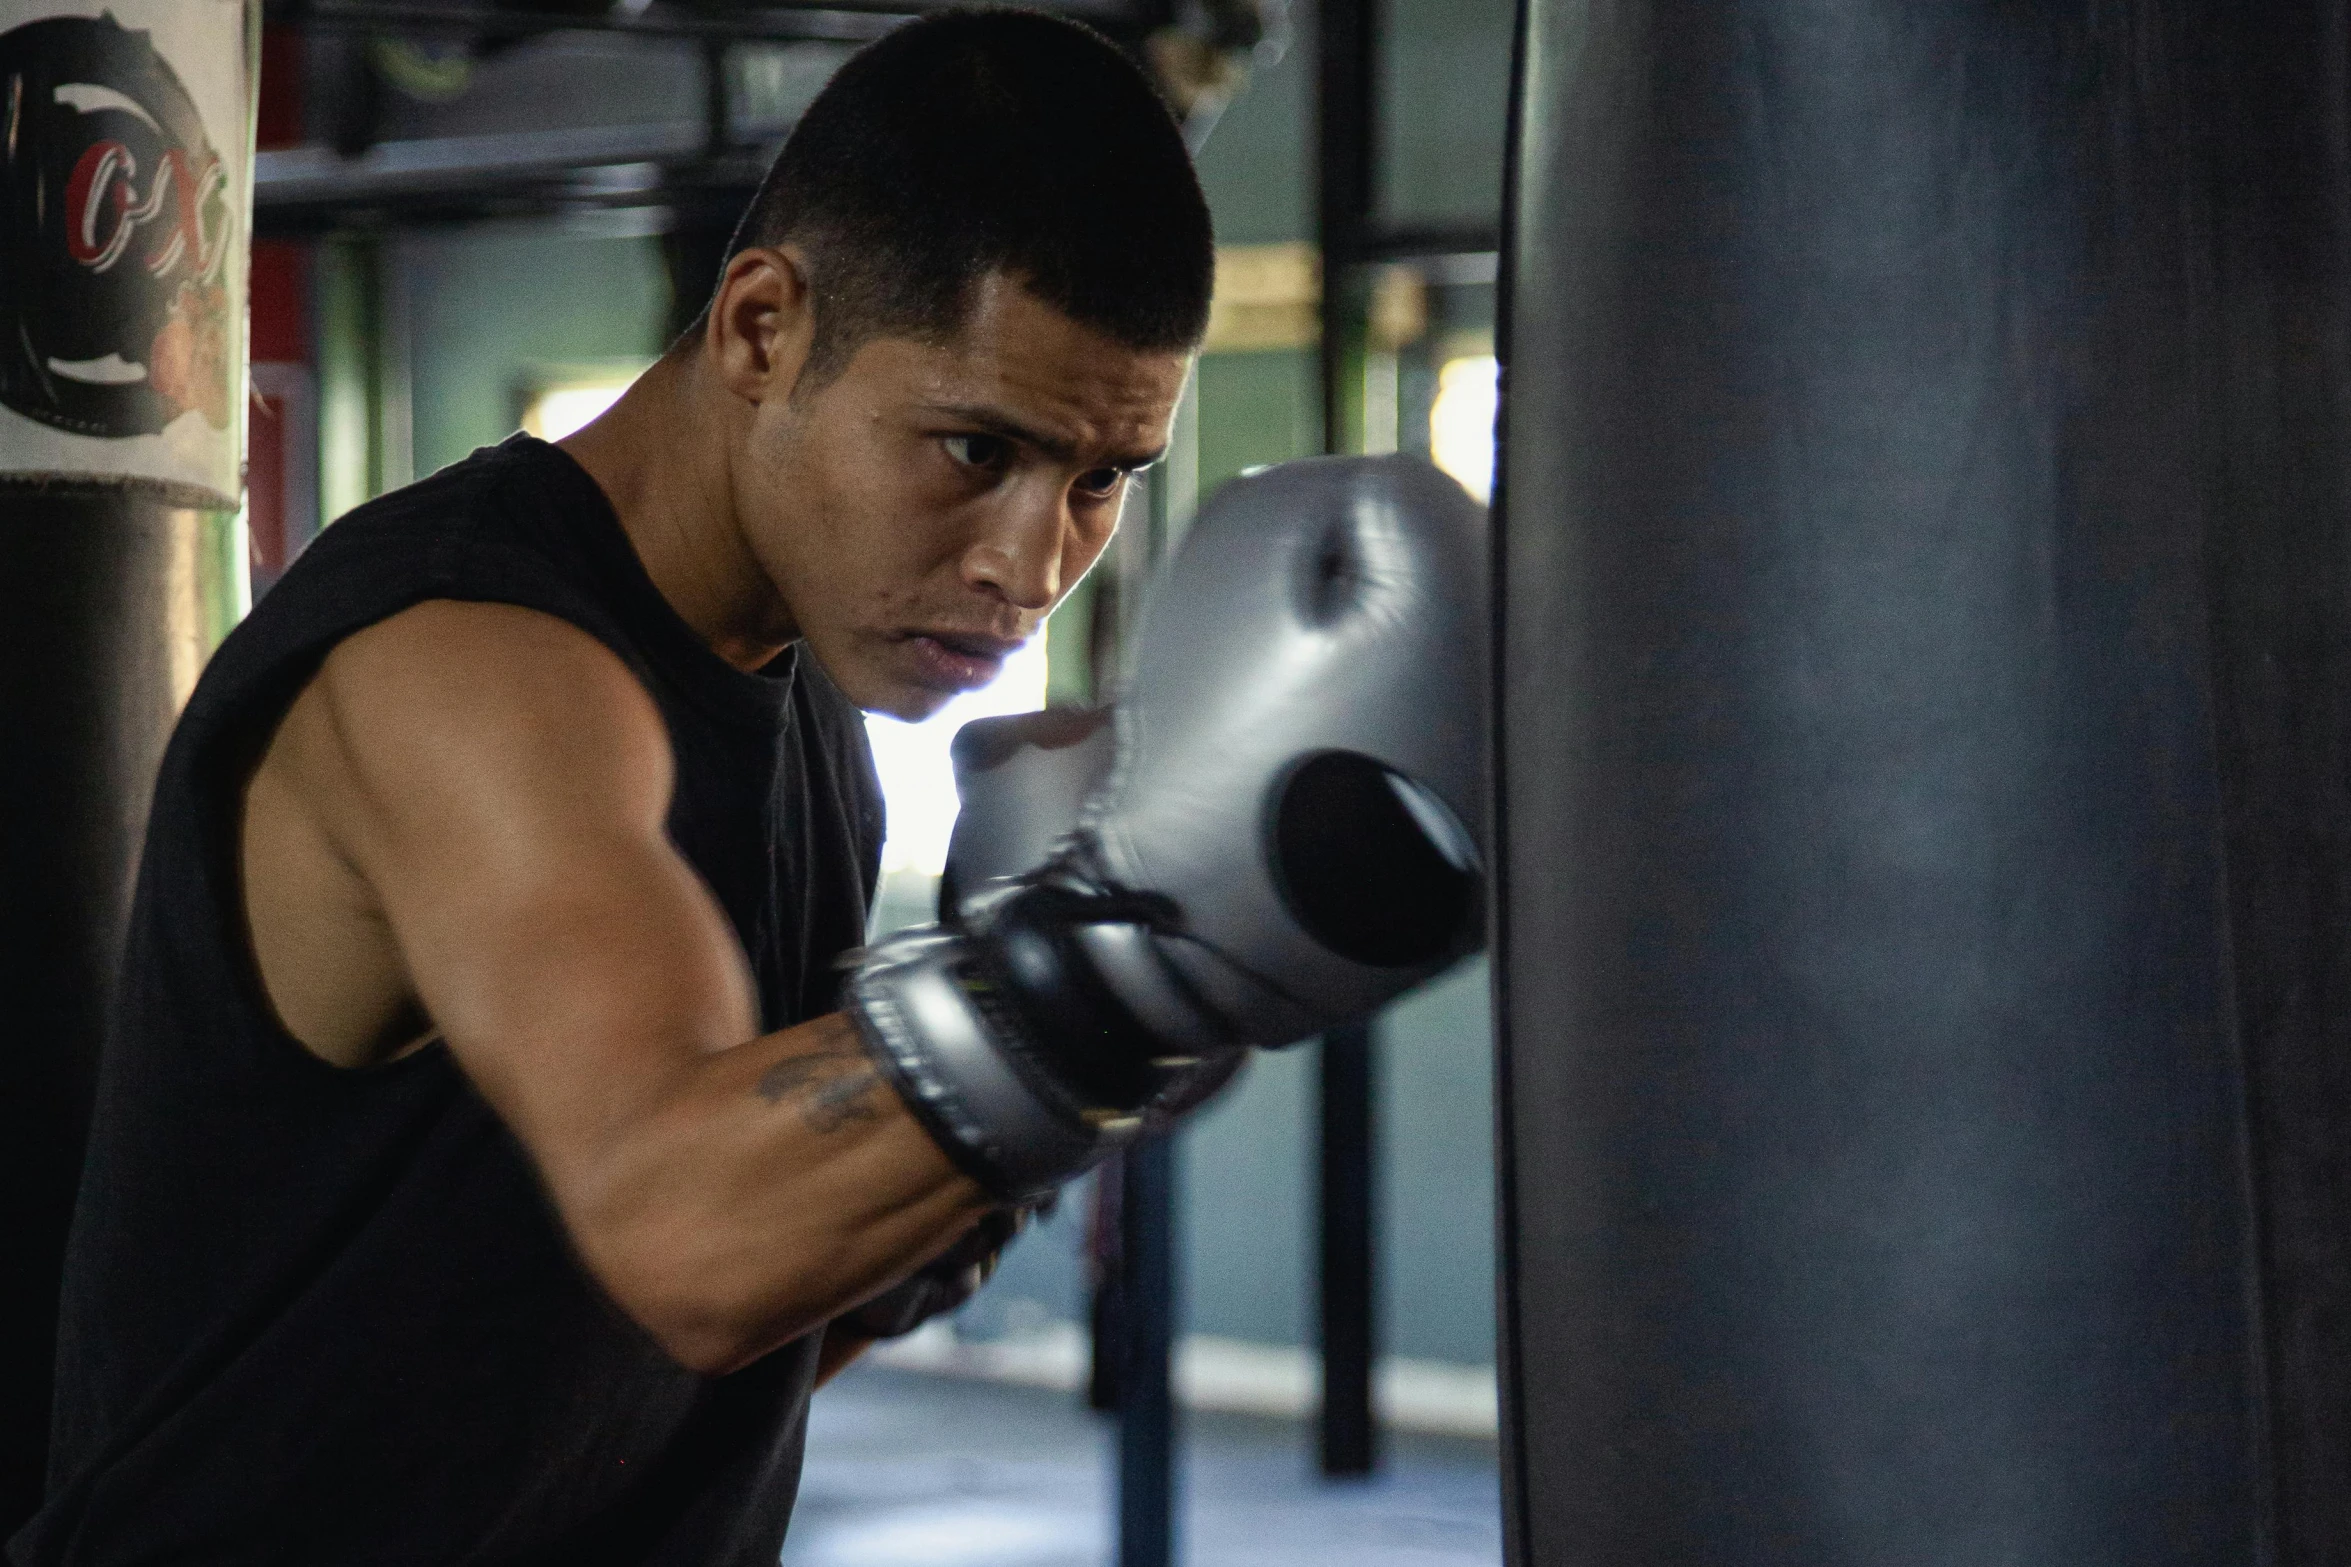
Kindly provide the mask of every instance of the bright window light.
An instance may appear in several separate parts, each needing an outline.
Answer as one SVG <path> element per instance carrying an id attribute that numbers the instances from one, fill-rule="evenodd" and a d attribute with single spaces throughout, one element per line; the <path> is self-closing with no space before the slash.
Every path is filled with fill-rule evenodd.
<path id="1" fill-rule="evenodd" d="M 1452 476 L 1482 502 L 1490 499 L 1494 462 L 1494 429 L 1498 406 L 1498 362 L 1493 355 L 1454 358 L 1440 366 L 1438 388 L 1430 410 L 1431 458 L 1438 467 Z"/>
<path id="2" fill-rule="evenodd" d="M 889 830 L 882 857 L 884 873 L 909 871 L 935 878 L 942 870 L 958 806 L 948 748 L 958 728 L 972 719 L 1034 710 L 1044 706 L 1047 677 L 1045 638 L 1041 633 L 1007 659 L 997 679 L 984 688 L 961 695 L 932 717 L 913 725 L 881 715 L 868 715 L 867 729 L 886 800 Z"/>
<path id="3" fill-rule="evenodd" d="M 526 404 L 521 426 L 529 433 L 549 442 L 561 440 L 602 415 L 627 390 L 628 380 L 594 384 L 557 386 L 538 391 Z"/>

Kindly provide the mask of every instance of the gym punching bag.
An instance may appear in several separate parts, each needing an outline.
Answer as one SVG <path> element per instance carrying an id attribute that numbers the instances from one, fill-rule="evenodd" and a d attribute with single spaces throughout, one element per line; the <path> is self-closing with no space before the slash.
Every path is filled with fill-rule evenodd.
<path id="1" fill-rule="evenodd" d="M 2351 186 L 2351 46 L 2340 5 L 1873 0 L 1529 0 L 1521 43 L 1507 293 L 1504 475 L 1498 546 L 1499 1022 L 1503 1038 L 1506 1518 L 1520 1566 L 2339 1564 L 2351 1560 Z"/>
<path id="2" fill-rule="evenodd" d="M 152 778 L 175 714 L 230 613 L 236 567 L 233 511 L 242 488 L 246 276 L 257 4 L 242 0 L 0 0 L 0 733 L 0 1245 L 0 1539 L 35 1510 L 43 1481 L 58 1285 L 97 1055 Z"/>

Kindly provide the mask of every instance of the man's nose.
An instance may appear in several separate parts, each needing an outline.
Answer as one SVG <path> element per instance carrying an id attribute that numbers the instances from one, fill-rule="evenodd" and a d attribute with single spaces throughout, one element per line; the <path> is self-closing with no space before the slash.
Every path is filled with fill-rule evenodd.
<path id="1" fill-rule="evenodd" d="M 993 591 L 1012 606 L 1023 611 L 1041 611 L 1050 607 L 1059 594 L 1062 545 L 1068 526 L 1066 508 L 1057 496 L 1052 502 L 1007 507 L 992 527 L 965 552 L 962 572 L 968 585 Z"/>

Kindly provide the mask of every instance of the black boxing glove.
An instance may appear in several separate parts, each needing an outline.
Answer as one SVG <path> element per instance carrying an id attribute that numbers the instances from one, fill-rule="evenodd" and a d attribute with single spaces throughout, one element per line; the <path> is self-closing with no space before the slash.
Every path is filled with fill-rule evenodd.
<path id="1" fill-rule="evenodd" d="M 1003 1251 L 1030 1219 L 1031 1209 L 991 1209 L 948 1249 L 906 1279 L 837 1317 L 833 1324 L 852 1337 L 879 1340 L 904 1336 L 934 1317 L 954 1311 L 970 1299 L 995 1271 Z"/>

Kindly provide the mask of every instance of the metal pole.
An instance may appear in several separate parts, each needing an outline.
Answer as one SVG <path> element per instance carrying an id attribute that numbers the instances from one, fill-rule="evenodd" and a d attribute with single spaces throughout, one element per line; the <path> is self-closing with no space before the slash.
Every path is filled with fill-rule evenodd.
<path id="1" fill-rule="evenodd" d="M 1371 1393 L 1376 1336 L 1376 1282 L 1374 1276 L 1374 1059 L 1369 1026 L 1355 1025 L 1327 1032 L 1320 1044 L 1318 1302 L 1323 1387 L 1318 1447 L 1322 1472 L 1333 1477 L 1367 1476 L 1376 1467 L 1378 1448 Z"/>
<path id="2" fill-rule="evenodd" d="M 1320 1048 L 1322 1088 L 1318 1129 L 1318 1301 L 1323 1355 L 1318 1447 L 1321 1470 L 1332 1477 L 1368 1475 L 1377 1461 L 1370 1371 L 1375 1350 L 1372 1128 L 1374 1101 L 1366 1032 L 1358 1027 L 1326 1034 Z M 1375 161 L 1376 23 L 1368 0 L 1326 0 L 1317 12 L 1318 230 L 1322 269 L 1319 357 L 1324 449 L 1337 454 L 1361 445 L 1367 322 L 1362 256 L 1371 226 Z"/>
<path id="3" fill-rule="evenodd" d="M 1171 1369 L 1176 1303 L 1174 1216 L 1176 1209 L 1176 1153 L 1173 1137 L 1160 1137 L 1131 1150 L 1124 1156 L 1121 1189 L 1122 1252 L 1121 1311 L 1124 1340 L 1118 1384 L 1118 1567 L 1171 1567 L 1176 1560 L 1174 1511 L 1176 1434 Z"/>
<path id="4" fill-rule="evenodd" d="M 1114 1171 L 1119 1243 L 1095 1302 L 1094 1323 L 1116 1335 L 1114 1369 L 1105 1367 L 1099 1341 L 1089 1400 L 1099 1407 L 1105 1393 L 1113 1400 L 1118 1416 L 1118 1567 L 1173 1567 L 1177 1554 L 1174 1508 L 1179 1444 L 1172 1384 L 1172 1353 L 1179 1318 L 1175 1254 L 1179 1213 L 1177 1136 L 1174 1132 L 1128 1150 Z M 1143 514 L 1122 526 L 1114 612 L 1120 646 L 1129 642 L 1141 611 L 1144 587 L 1156 563 L 1173 547 L 1176 521 L 1167 473 L 1153 474 Z M 1104 670 L 1096 669 L 1096 691 L 1107 685 Z"/>
<path id="5" fill-rule="evenodd" d="M 1372 224 L 1376 78 L 1375 25 L 1369 0 L 1325 0 L 1316 15 L 1317 191 L 1317 239 L 1322 271 L 1319 347 L 1323 450 L 1334 453 L 1354 450 L 1360 401 L 1365 310 L 1358 264 Z"/>

